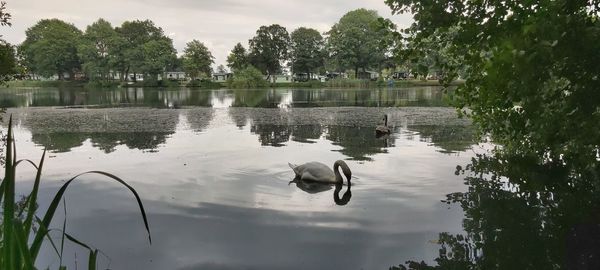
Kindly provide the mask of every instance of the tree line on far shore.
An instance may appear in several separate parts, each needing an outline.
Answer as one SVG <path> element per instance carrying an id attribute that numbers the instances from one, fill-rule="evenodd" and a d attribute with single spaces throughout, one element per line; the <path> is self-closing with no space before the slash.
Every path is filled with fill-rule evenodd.
<path id="1" fill-rule="evenodd" d="M 65 73 L 70 78 L 82 77 L 91 81 L 126 81 L 130 77 L 135 79 L 141 73 L 146 80 L 158 80 L 159 76 L 167 71 L 183 71 L 192 79 L 210 78 L 215 57 L 203 42 L 195 39 L 187 43 L 183 53 L 178 57 L 171 38 L 164 34 L 163 29 L 149 20 L 125 21 L 118 27 L 103 19 L 99 19 L 82 31 L 70 23 L 57 19 L 43 19 L 26 31 L 26 40 L 16 47 L 2 41 L 3 57 L 11 61 L 3 61 L 1 67 L 7 71 L 3 74 L 34 75 L 45 77 L 57 76 L 59 80 L 65 79 Z M 393 24 L 388 20 L 380 17 L 375 10 L 359 9 L 347 13 L 324 34 L 312 28 L 301 27 L 289 33 L 285 27 L 275 24 L 260 27 L 253 38 L 248 41 L 247 48 L 241 42 L 235 45 L 227 58 L 227 65 L 234 74 L 249 68 L 246 72 L 256 73 L 255 69 L 264 75 L 278 74 L 288 69 L 294 73 L 302 73 L 310 78 L 312 74 L 322 74 L 326 71 L 333 72 L 347 72 L 354 76 L 363 71 L 372 70 L 377 72 L 399 66 L 394 54 L 394 42 L 386 28 Z M 222 73 L 227 69 L 221 64 L 217 70 Z M 410 68 L 402 65 L 403 70 Z"/>

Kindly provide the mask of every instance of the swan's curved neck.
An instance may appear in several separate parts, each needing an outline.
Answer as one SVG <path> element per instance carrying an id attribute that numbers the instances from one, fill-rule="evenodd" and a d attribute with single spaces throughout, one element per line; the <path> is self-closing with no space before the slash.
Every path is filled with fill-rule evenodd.
<path id="1" fill-rule="evenodd" d="M 347 179 L 348 185 L 350 185 L 351 172 L 349 168 L 345 162 L 341 160 L 339 160 L 334 163 L 334 173 L 336 178 L 336 182 L 341 183 L 343 183 L 343 179 L 344 180 L 339 171 L 340 166 L 341 167 L 343 172 Z"/>
<path id="2" fill-rule="evenodd" d="M 386 126 L 387 128 L 388 124 L 388 119 L 387 115 L 384 115 L 384 126 Z"/>
<path id="3" fill-rule="evenodd" d="M 341 205 L 346 205 L 349 201 L 352 195 L 350 190 L 351 186 L 351 172 L 349 168 L 345 162 L 341 160 L 339 160 L 334 163 L 334 172 L 336 177 L 336 181 L 334 195 L 334 200 L 336 204 Z M 343 179 L 339 171 L 340 166 L 344 174 L 347 179 L 348 184 L 346 192 L 343 195 L 341 199 L 339 195 L 343 185 Z"/>

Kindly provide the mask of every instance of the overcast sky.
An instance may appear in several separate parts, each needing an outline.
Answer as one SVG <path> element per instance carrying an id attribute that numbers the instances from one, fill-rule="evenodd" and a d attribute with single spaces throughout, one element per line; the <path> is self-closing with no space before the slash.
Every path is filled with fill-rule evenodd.
<path id="1" fill-rule="evenodd" d="M 236 43 L 241 42 L 247 49 L 247 42 L 261 25 L 279 24 L 287 28 L 290 33 L 301 26 L 314 28 L 324 33 L 347 12 L 359 8 L 376 9 L 382 17 L 389 18 L 401 27 L 407 27 L 411 22 L 411 15 L 392 15 L 389 8 L 384 4 L 384 0 L 182 0 L 72 0 L 5 0 L 7 4 L 7 11 L 12 14 L 12 28 L 0 27 L 0 35 L 10 43 L 19 44 L 25 39 L 25 30 L 41 19 L 50 18 L 58 18 L 74 24 L 83 31 L 85 27 L 100 18 L 104 18 L 116 26 L 127 20 L 150 19 L 174 40 L 174 45 L 178 52 L 182 52 L 186 43 L 194 39 L 204 42 L 214 55 L 216 65 L 225 64 L 226 57 Z"/>

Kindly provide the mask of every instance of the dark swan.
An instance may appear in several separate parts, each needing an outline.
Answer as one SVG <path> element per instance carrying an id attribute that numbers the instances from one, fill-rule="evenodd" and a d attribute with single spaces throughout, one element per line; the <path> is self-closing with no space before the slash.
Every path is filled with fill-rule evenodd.
<path id="1" fill-rule="evenodd" d="M 379 137 L 390 134 L 391 132 L 391 131 L 387 124 L 388 122 L 388 118 L 387 114 L 385 115 L 384 116 L 384 125 L 378 125 L 375 130 L 376 136 Z"/>
<path id="2" fill-rule="evenodd" d="M 345 162 L 341 160 L 337 160 L 333 166 L 333 170 L 326 165 L 322 163 L 318 162 L 309 162 L 298 166 L 288 163 L 296 175 L 300 180 L 332 184 L 343 183 L 343 179 L 338 169 L 341 168 L 350 185 L 351 174 L 351 170 Z"/>

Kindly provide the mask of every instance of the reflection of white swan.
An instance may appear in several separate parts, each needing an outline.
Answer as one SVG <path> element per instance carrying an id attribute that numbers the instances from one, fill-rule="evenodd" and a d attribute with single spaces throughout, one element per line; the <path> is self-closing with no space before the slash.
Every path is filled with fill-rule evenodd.
<path id="1" fill-rule="evenodd" d="M 298 188 L 310 194 L 314 194 L 329 190 L 331 189 L 331 184 L 327 183 L 323 183 L 311 181 L 304 181 L 300 179 L 298 176 L 288 183 L 295 183 Z M 343 184 L 342 182 L 334 184 L 335 188 L 333 195 L 334 197 L 334 202 L 338 205 L 346 205 L 350 200 L 352 196 L 351 189 L 351 185 L 347 185 L 347 189 L 345 193 L 340 198 L 340 191 L 342 190 Z"/>
<path id="2" fill-rule="evenodd" d="M 300 180 L 317 182 L 324 183 L 339 184 L 343 183 L 343 179 L 339 171 L 340 166 L 348 182 L 348 185 L 350 185 L 351 173 L 350 169 L 346 163 L 341 160 L 334 162 L 333 171 L 326 165 L 322 163 L 316 162 L 311 162 L 303 164 L 298 166 L 288 163 L 295 173 Z"/>
<path id="3" fill-rule="evenodd" d="M 382 125 L 377 126 L 375 130 L 376 134 L 377 137 L 390 134 L 391 132 L 388 126 L 387 127 L 388 118 L 387 114 L 385 115 L 384 116 L 384 123 L 383 127 Z"/>

